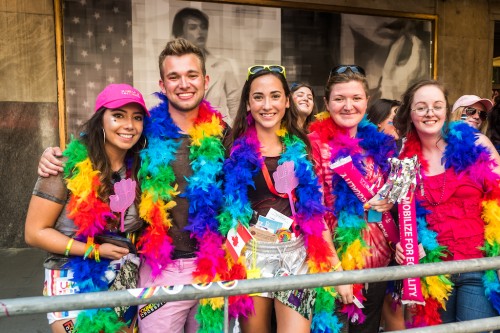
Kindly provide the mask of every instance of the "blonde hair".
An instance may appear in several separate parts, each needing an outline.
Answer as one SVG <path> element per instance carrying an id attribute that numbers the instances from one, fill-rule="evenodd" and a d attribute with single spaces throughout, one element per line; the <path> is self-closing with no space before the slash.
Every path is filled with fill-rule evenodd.
<path id="1" fill-rule="evenodd" d="M 464 110 L 467 107 L 463 106 L 458 107 L 458 108 L 451 112 L 450 121 L 460 121 Z M 488 130 L 488 118 L 484 119 L 486 120 L 482 120 L 482 122 L 478 130 L 483 134 L 486 135 Z"/>

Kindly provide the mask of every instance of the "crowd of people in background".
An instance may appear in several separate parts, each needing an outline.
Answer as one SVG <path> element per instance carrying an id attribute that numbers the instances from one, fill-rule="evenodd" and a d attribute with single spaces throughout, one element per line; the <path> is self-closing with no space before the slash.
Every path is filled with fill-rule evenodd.
<path id="1" fill-rule="evenodd" d="M 474 95 L 463 95 L 451 105 L 446 88 L 438 81 L 424 80 L 412 84 L 399 100 L 371 99 L 366 70 L 356 65 L 340 65 L 325 71 L 324 108 L 320 113 L 314 89 L 305 82 L 288 83 L 285 68 L 278 64 L 250 65 L 236 110 L 228 100 L 224 117 L 204 97 L 213 89 L 223 89 L 234 98 L 226 85 L 212 85 L 210 53 L 204 48 L 208 19 L 194 11 L 178 17 L 177 38 L 167 43 L 160 55 L 158 104 L 148 110 L 140 92 L 128 85 L 108 85 L 96 99 L 95 113 L 82 131 L 82 137 L 73 140 L 64 151 L 49 147 L 43 154 L 26 221 L 26 242 L 48 252 L 44 295 L 61 295 L 96 291 L 259 278 L 367 269 L 401 264 L 406 260 L 401 245 L 390 240 L 379 224 L 385 218 L 396 229 L 398 224 L 397 204 L 375 196 L 362 201 L 343 172 L 336 169 L 340 162 L 349 161 L 349 169 L 374 189 L 381 189 L 391 173 L 390 158 L 418 158 L 415 192 L 419 242 L 423 250 L 422 263 L 499 256 L 500 224 L 497 212 L 500 204 L 500 115 L 499 96 L 491 100 Z M 401 306 L 401 281 L 346 285 L 254 294 L 229 297 L 229 313 L 238 319 L 241 332 L 379 332 L 380 326 L 386 331 L 498 316 L 500 286 L 496 270 L 447 275 L 420 278 L 426 305 L 416 302 Z M 140 332 L 222 332 L 223 304 L 218 298 L 105 309 L 59 312 L 47 314 L 53 332 L 109 332 L 132 331 L 137 324 Z M 236 252 L 225 240 L 246 231 L 251 236 L 242 252 Z M 189 34 L 199 33 L 197 46 L 189 40 Z M 224 61 L 214 67 L 225 67 Z"/>

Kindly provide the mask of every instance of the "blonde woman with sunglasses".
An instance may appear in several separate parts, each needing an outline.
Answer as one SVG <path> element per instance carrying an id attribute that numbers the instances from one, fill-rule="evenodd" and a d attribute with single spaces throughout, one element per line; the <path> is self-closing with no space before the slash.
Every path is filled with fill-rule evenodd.
<path id="1" fill-rule="evenodd" d="M 494 104 L 488 99 L 473 95 L 463 95 L 454 103 L 450 119 L 452 121 L 462 120 L 474 128 L 478 130 L 483 134 L 486 134 L 488 127 L 488 114 Z"/>
<path id="2" fill-rule="evenodd" d="M 331 238 L 323 219 L 325 209 L 321 203 L 319 184 L 308 156 L 309 144 L 307 137 L 297 124 L 297 110 L 291 98 L 291 93 L 285 77 L 285 67 L 278 65 L 257 65 L 249 68 L 228 148 L 229 157 L 224 164 L 224 207 L 220 219 L 220 230 L 233 242 L 235 238 L 228 234 L 242 224 L 253 235 L 239 259 L 234 258 L 231 267 L 231 279 L 276 278 L 301 274 L 327 272 L 341 269 Z M 327 328 L 334 333 L 338 328 L 338 322 L 333 313 L 335 290 L 329 288 L 323 288 L 270 292 L 230 298 L 230 314 L 240 313 L 240 325 L 243 332 L 271 332 L 272 313 L 275 309 L 277 332 L 318 332 Z M 341 298 L 352 300 L 352 285 L 336 286 Z M 281 186 L 285 178 L 293 185 L 285 189 Z M 267 230 L 264 223 L 269 223 Z"/>

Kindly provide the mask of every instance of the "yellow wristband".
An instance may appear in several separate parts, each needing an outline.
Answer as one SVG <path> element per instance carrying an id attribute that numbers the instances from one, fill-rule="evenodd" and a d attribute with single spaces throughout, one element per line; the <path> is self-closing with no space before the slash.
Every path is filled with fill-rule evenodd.
<path id="1" fill-rule="evenodd" d="M 333 271 L 338 271 L 338 270 L 341 266 L 341 261 L 340 261 L 333 267 Z"/>
<path id="2" fill-rule="evenodd" d="M 69 256 L 70 250 L 72 246 L 74 239 L 72 238 L 71 237 L 66 246 L 66 248 L 64 254 L 67 258 Z"/>

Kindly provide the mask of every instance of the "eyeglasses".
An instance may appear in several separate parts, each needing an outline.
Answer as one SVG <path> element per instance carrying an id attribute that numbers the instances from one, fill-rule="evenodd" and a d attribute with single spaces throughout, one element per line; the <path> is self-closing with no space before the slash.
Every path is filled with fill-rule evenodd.
<path id="1" fill-rule="evenodd" d="M 433 110 L 434 114 L 438 114 L 446 110 L 446 107 L 441 105 L 439 105 L 432 108 L 421 106 L 411 110 L 412 111 L 416 113 L 417 115 L 421 116 L 425 116 L 428 112 L 429 110 Z"/>
<path id="2" fill-rule="evenodd" d="M 362 67 L 355 65 L 340 65 L 331 69 L 329 77 L 333 76 L 331 75 L 341 74 L 345 73 L 348 69 L 355 73 L 359 74 L 363 76 L 366 76 L 364 69 Z"/>
<path id="3" fill-rule="evenodd" d="M 254 65 L 250 67 L 249 66 L 247 76 L 247 80 L 253 75 L 264 70 L 268 70 L 268 71 L 277 73 L 282 74 L 285 79 L 286 77 L 286 71 L 284 66 L 278 65 Z"/>
<path id="4" fill-rule="evenodd" d="M 479 113 L 479 118 L 483 121 L 487 119 L 487 112 L 482 110 L 479 110 L 475 108 L 471 107 L 466 107 L 464 110 L 467 116 L 474 116 L 478 111 Z"/>

